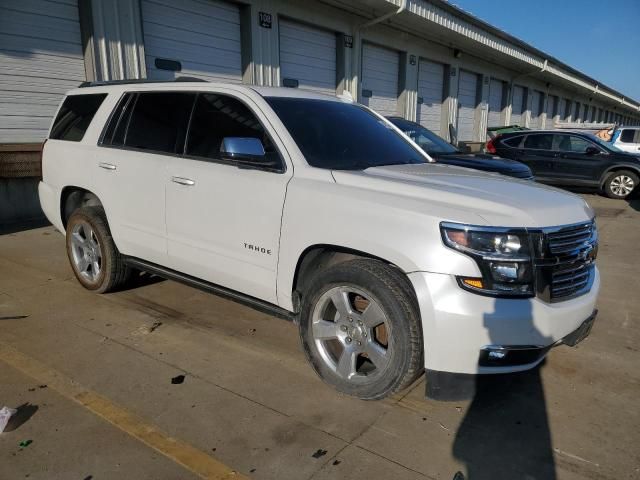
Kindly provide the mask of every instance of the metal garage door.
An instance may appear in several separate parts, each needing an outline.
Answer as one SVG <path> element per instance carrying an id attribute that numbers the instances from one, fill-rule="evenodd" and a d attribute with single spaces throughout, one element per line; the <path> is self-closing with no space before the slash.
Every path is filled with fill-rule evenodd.
<path id="1" fill-rule="evenodd" d="M 0 8 L 0 143 L 31 143 L 42 142 L 48 131 L 52 118 L 63 94 L 85 80 L 85 73 L 77 4 L 75 0 L 53 2 L 42 0 L 2 0 Z"/>
<path id="2" fill-rule="evenodd" d="M 542 92 L 534 90 L 532 93 L 531 110 L 530 115 L 530 119 L 529 128 L 540 128 L 540 119 L 541 121 L 540 115 L 542 111 L 542 106 L 543 96 Z"/>
<path id="3" fill-rule="evenodd" d="M 501 126 L 503 125 L 502 118 L 504 91 L 504 82 L 496 79 L 491 79 L 489 88 L 488 117 L 488 127 Z"/>
<path id="4" fill-rule="evenodd" d="M 362 84 L 360 98 L 360 102 L 368 106 L 383 115 L 397 115 L 398 103 L 399 54 L 395 51 L 365 43 L 363 43 L 362 52 Z"/>
<path id="5" fill-rule="evenodd" d="M 512 110 L 510 122 L 511 125 L 516 125 L 523 126 L 522 114 L 524 110 L 525 88 L 520 86 L 515 85 L 513 88 L 512 101 Z"/>
<path id="6" fill-rule="evenodd" d="M 241 55 L 240 14 L 237 6 L 218 1 L 182 0 L 178 3 L 171 0 L 141 0 L 147 74 L 149 79 L 171 79 L 177 76 L 193 76 L 228 82 L 241 82 Z M 171 71 L 179 65 L 182 71 Z"/>
<path id="7" fill-rule="evenodd" d="M 421 59 L 419 63 L 418 76 L 418 88 L 417 95 L 419 99 L 417 106 L 417 119 L 422 125 L 439 134 L 441 133 L 442 125 L 441 119 L 444 90 L 444 65 L 437 63 Z"/>
<path id="8" fill-rule="evenodd" d="M 549 95 L 547 101 L 546 115 L 545 128 L 549 129 L 554 128 L 554 116 L 556 113 L 558 106 L 557 107 L 558 101 L 558 96 Z"/>
<path id="9" fill-rule="evenodd" d="M 295 81 L 300 87 L 334 95 L 336 87 L 336 37 L 335 33 L 282 19 L 279 23 L 280 45 L 280 62 L 281 84 L 287 86 L 288 81 Z"/>
<path id="10" fill-rule="evenodd" d="M 458 139 L 462 141 L 470 141 L 474 140 L 474 131 L 476 112 L 476 108 L 478 104 L 478 74 L 460 70 L 458 94 L 458 116 L 457 123 Z"/>

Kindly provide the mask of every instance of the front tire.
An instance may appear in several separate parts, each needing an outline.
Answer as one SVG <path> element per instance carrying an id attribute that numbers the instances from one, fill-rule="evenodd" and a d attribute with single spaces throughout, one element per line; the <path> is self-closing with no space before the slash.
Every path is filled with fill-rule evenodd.
<path id="1" fill-rule="evenodd" d="M 610 174 L 605 181 L 604 186 L 605 193 L 609 198 L 620 199 L 624 199 L 628 197 L 638 185 L 639 181 L 638 175 L 631 171 L 625 170 L 620 170 Z"/>
<path id="2" fill-rule="evenodd" d="M 365 400 L 381 399 L 409 386 L 423 370 L 423 345 L 419 314 L 414 293 L 406 277 L 397 269 L 377 260 L 357 259 L 331 266 L 316 275 L 303 298 L 300 326 L 301 341 L 308 360 L 318 375 L 326 382 L 341 392 Z"/>
<path id="3" fill-rule="evenodd" d="M 75 276 L 82 286 L 97 293 L 106 293 L 114 290 L 123 285 L 129 277 L 130 271 L 123 261 L 122 257 L 116 247 L 108 226 L 105 213 L 102 207 L 94 206 L 80 208 L 73 212 L 67 223 L 66 234 L 66 247 L 69 260 Z"/>

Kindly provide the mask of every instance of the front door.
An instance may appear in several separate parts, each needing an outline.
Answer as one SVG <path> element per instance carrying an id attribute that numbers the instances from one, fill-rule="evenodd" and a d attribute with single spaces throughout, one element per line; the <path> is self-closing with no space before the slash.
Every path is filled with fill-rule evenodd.
<path id="1" fill-rule="evenodd" d="M 556 134 L 556 143 L 558 151 L 558 158 L 555 167 L 556 173 L 556 177 L 564 183 L 571 184 L 579 183 L 588 184 L 598 184 L 602 173 L 603 173 L 608 163 L 608 154 L 594 143 L 582 137 L 568 134 Z M 587 153 L 587 149 L 591 147 L 592 152 Z"/>
<path id="2" fill-rule="evenodd" d="M 184 157 L 169 157 L 167 172 L 167 198 L 166 217 L 169 263 L 173 269 L 276 304 L 276 278 L 281 220 L 287 184 L 291 176 L 291 169 L 287 169 L 269 134 L 263 127 L 265 118 L 248 99 L 217 93 L 199 93 L 192 117 Z M 268 158 L 280 161 L 278 168 L 250 166 L 221 158 L 221 146 L 223 139 L 230 137 L 260 138 Z"/>

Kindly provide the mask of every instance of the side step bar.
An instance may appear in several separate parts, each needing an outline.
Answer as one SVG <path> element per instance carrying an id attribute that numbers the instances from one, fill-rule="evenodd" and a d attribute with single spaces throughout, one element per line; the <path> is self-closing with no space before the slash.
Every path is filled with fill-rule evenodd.
<path id="1" fill-rule="evenodd" d="M 271 303 L 241 293 L 176 271 L 135 257 L 123 256 L 124 261 L 128 266 L 151 273 L 166 279 L 173 280 L 228 299 L 252 308 L 258 311 L 291 321 L 296 322 L 297 315 Z"/>

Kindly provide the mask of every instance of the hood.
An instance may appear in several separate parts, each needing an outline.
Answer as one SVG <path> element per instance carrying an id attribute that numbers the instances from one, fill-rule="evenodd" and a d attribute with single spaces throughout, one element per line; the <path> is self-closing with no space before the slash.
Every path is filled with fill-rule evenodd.
<path id="1" fill-rule="evenodd" d="M 493 226 L 516 227 L 539 227 L 556 226 L 588 221 L 593 217 L 593 211 L 581 197 L 555 188 L 529 181 L 510 178 L 498 174 L 441 164 L 426 163 L 375 167 L 360 171 L 333 171 L 334 180 L 340 184 L 423 200 L 425 213 L 438 217 L 443 221 L 459 222 L 469 218 L 470 212 L 478 217 L 478 222 Z"/>
<path id="2" fill-rule="evenodd" d="M 456 153 L 455 154 L 435 155 L 431 155 L 437 162 L 449 165 L 454 165 L 469 168 L 500 173 L 520 178 L 525 178 L 533 176 L 532 172 L 528 166 L 518 161 L 487 155 Z"/>

